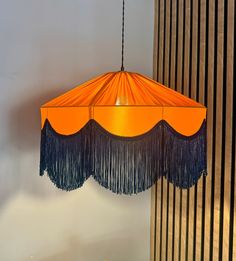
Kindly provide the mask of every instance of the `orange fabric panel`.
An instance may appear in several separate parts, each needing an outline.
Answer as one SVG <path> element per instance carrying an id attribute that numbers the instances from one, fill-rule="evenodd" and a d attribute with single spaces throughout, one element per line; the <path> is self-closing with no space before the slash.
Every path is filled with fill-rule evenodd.
<path id="1" fill-rule="evenodd" d="M 165 86 L 145 76 L 135 73 L 131 73 L 131 77 L 134 79 L 134 83 L 147 92 L 148 97 L 152 97 L 153 100 L 155 105 L 162 106 L 193 106 L 203 107 L 201 104 L 168 87 Z M 149 105 L 147 102 L 144 104 Z"/>
<path id="2" fill-rule="evenodd" d="M 89 120 L 89 108 L 87 107 L 54 107 L 56 108 L 51 107 L 49 108 L 44 108 L 43 111 L 43 115 L 45 115 L 45 109 L 47 112 L 46 111 L 47 118 L 51 125 L 56 132 L 60 134 L 67 135 L 73 134 L 79 131 Z"/>
<path id="3" fill-rule="evenodd" d="M 113 75 L 114 74 L 108 73 L 107 73 L 86 82 L 59 96 L 44 104 L 43 107 L 69 107 L 74 106 L 72 107 L 88 106 L 92 103 L 91 102 L 98 94 L 103 87 L 105 85 L 112 79 Z"/>
<path id="4" fill-rule="evenodd" d="M 163 119 L 167 121 L 169 125 L 170 125 L 178 132 L 184 135 L 189 136 L 195 134 L 200 128 L 203 121 L 206 117 L 206 108 L 200 108 L 186 107 L 188 108 L 180 107 L 164 107 L 163 114 Z"/>
<path id="5" fill-rule="evenodd" d="M 96 121 L 104 128 L 109 132 L 116 135 L 121 136 L 130 137 L 139 135 L 144 133 L 148 131 L 159 122 L 162 118 L 162 107 L 153 107 L 117 106 L 111 107 L 94 107 L 93 116 Z"/>
<path id="6" fill-rule="evenodd" d="M 126 72 L 111 72 L 99 76 L 91 80 L 86 82 L 81 85 L 46 103 L 43 107 L 50 107 L 61 106 L 68 107 L 72 106 L 76 107 L 83 106 L 111 106 L 120 105 L 165 106 L 184 106 L 204 107 L 204 106 L 193 100 L 147 77 L 136 73 Z"/>
<path id="7" fill-rule="evenodd" d="M 40 112 L 41 110 L 41 128 L 43 128 L 45 121 L 47 118 L 47 108 L 45 108 L 41 107 Z"/>

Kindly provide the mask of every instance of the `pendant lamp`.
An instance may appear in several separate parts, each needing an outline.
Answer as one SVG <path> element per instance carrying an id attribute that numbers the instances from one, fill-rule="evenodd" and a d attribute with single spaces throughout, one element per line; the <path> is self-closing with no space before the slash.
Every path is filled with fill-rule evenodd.
<path id="1" fill-rule="evenodd" d="M 149 78 L 138 73 L 125 71 L 123 66 L 124 48 L 124 0 L 123 1 L 122 32 L 122 65 L 120 71 L 105 73 L 91 80 L 48 102 L 41 107 L 41 138 L 40 175 L 46 173 L 51 180 L 58 188 L 68 191 L 81 187 L 87 179 L 91 176 L 101 185 L 115 193 L 122 194 L 134 194 L 148 189 L 162 176 L 179 188 L 188 188 L 196 184 L 201 175 L 206 175 L 206 109 L 203 105 Z"/>

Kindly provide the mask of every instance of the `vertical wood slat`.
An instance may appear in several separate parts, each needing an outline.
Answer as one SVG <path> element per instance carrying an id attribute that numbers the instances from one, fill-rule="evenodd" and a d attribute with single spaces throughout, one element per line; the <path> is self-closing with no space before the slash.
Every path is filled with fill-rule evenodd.
<path id="1" fill-rule="evenodd" d="M 194 230 L 194 215 L 195 217 L 194 208 L 194 198 L 195 194 L 194 193 L 194 188 L 193 190 L 192 188 L 188 190 L 189 195 L 189 199 L 188 206 L 189 210 L 188 227 L 188 243 L 187 247 L 188 251 L 187 260 L 193 260 L 194 253 L 193 252 L 193 248 Z"/>
<path id="2" fill-rule="evenodd" d="M 191 39 L 190 48 L 191 48 L 190 57 L 191 61 L 190 66 L 190 97 L 196 100 L 197 96 L 197 47 L 198 40 L 197 42 L 198 32 L 198 0 L 192 0 L 191 3 L 191 36 L 190 34 Z M 189 245 L 188 254 L 188 260 L 193 260 L 195 259 L 196 249 L 196 218 L 197 220 L 196 213 L 196 198 L 197 194 L 196 192 L 197 186 L 192 187 L 194 188 L 189 189 L 189 211 L 190 215 L 189 222 L 189 235 L 188 241 Z"/>
<path id="3" fill-rule="evenodd" d="M 235 117 L 236 111 L 236 97 L 235 99 L 236 93 L 235 87 L 236 83 L 236 68 L 235 70 L 236 64 L 235 60 L 236 54 L 236 50 L 235 52 L 236 46 L 236 27 L 235 22 L 236 24 L 236 17 L 235 19 L 236 13 L 236 5 L 234 1 L 234 30 L 233 28 L 234 33 L 234 37 L 233 52 L 234 52 L 233 63 L 233 93 L 233 112 L 234 118 L 233 116 L 232 141 L 232 151 L 231 149 L 232 155 L 231 178 L 232 178 L 231 195 L 231 220 L 230 218 L 232 235 L 230 238 L 230 242 L 232 242 L 232 248 L 230 252 L 232 256 L 232 261 L 236 256 L 236 189 L 235 191 L 236 185 L 236 139 L 235 135 L 236 131 L 236 121 Z"/>
<path id="4" fill-rule="evenodd" d="M 179 188 L 175 188 L 175 211 L 174 220 L 175 218 L 174 227 L 174 244 L 173 248 L 174 252 L 174 261 L 178 261 L 179 259 L 179 252 L 180 234 L 179 226 L 180 224 L 180 190 Z"/>
<path id="5" fill-rule="evenodd" d="M 184 65 L 183 74 L 183 93 L 187 96 L 189 96 L 189 76 L 190 58 L 190 32 L 191 20 L 190 14 L 191 14 L 190 10 L 191 6 L 191 0 L 185 0 L 184 20 L 184 29 L 185 27 L 184 36 L 184 54 L 183 67 Z"/>
<path id="6" fill-rule="evenodd" d="M 166 86 L 169 86 L 169 77 L 170 59 L 170 1 L 172 0 L 165 0 L 165 45 L 164 68 L 164 81 L 163 81 Z"/>
<path id="7" fill-rule="evenodd" d="M 191 86 L 191 90 L 190 97 L 196 100 L 197 96 L 197 60 L 198 56 L 197 58 L 198 45 L 197 47 L 198 41 L 198 1 L 200 0 L 192 0 L 192 6 L 191 4 L 192 12 L 191 31 L 192 31 L 191 40 L 191 80 L 190 82 Z"/>
<path id="8" fill-rule="evenodd" d="M 157 81 L 162 82 L 163 82 L 163 70 L 164 72 L 163 63 L 164 55 L 163 51 L 164 47 L 164 21 L 165 17 L 164 16 L 164 4 L 165 0 L 159 0 L 159 36 L 159 47 L 158 62 L 158 66 L 157 70 L 158 74 Z"/>
<path id="9" fill-rule="evenodd" d="M 215 135 L 215 168 L 214 175 L 215 173 L 214 188 L 214 217 L 213 232 L 214 230 L 213 237 L 213 260 L 219 260 L 220 256 L 221 243 L 222 241 L 220 233 L 219 234 L 220 228 L 220 216 L 221 184 L 221 178 L 222 171 L 221 167 L 222 161 L 222 125 L 223 117 L 222 113 L 223 107 L 223 99 L 222 101 L 223 95 L 223 66 L 224 44 L 224 37 L 223 39 L 224 33 L 224 0 L 220 0 L 217 2 L 216 17 L 217 17 L 216 22 L 217 29 L 216 42 L 216 51 L 215 55 L 217 55 L 217 60 L 215 66 L 215 77 L 216 81 L 215 85 L 216 91 L 216 99 L 215 97 L 216 105 L 215 109 L 216 117 L 215 126 L 216 130 Z"/>
<path id="10" fill-rule="evenodd" d="M 185 39 L 184 35 L 185 29 L 185 0 L 179 0 L 178 5 L 178 46 L 177 51 L 178 49 L 177 55 L 178 59 L 177 74 L 176 79 L 177 77 L 177 90 L 182 93 L 184 93 L 185 88 L 184 87 L 184 79 L 183 75 L 184 71 L 184 59 L 187 57 L 184 52 L 186 51 L 185 48 Z M 180 195 L 180 226 L 179 230 L 180 235 L 179 248 L 179 260 L 180 260 L 184 261 L 186 257 L 186 232 L 187 224 L 186 226 L 187 216 L 187 205 L 186 207 L 187 201 L 186 202 L 187 191 L 185 190 L 181 190 Z"/>
<path id="11" fill-rule="evenodd" d="M 180 240 L 181 244 L 180 255 L 180 260 L 183 261 L 187 261 L 186 258 L 186 245 L 187 221 L 187 190 L 182 190 L 182 209 L 181 213 L 182 213 L 181 225 L 181 229 L 180 233 L 181 235 Z"/>
<path id="12" fill-rule="evenodd" d="M 177 51 L 176 76 L 176 87 L 177 91 L 182 92 L 182 78 L 183 60 L 183 6 L 184 0 L 178 0 L 177 9 L 177 26 L 178 24 L 177 33 Z"/>
<path id="13" fill-rule="evenodd" d="M 167 242 L 167 232 L 166 234 L 167 228 L 167 210 L 168 212 L 167 203 L 167 180 L 164 178 L 163 177 L 162 184 L 162 219 L 161 228 L 162 226 L 161 241 L 162 248 L 161 251 L 161 255 L 160 260 L 165 261 L 166 259 L 166 249 L 168 245 Z"/>
<path id="14" fill-rule="evenodd" d="M 161 181 L 157 182 L 156 191 L 156 244 L 155 259 L 153 260 L 158 261 L 160 260 L 161 247 L 160 249 L 160 243 L 162 239 L 161 236 L 161 203 L 162 199 L 161 194 Z"/>
<path id="15" fill-rule="evenodd" d="M 207 51 L 206 55 L 207 61 L 205 66 L 206 70 L 207 79 L 206 80 L 206 84 L 205 88 L 207 88 L 207 106 L 208 110 L 207 115 L 207 148 L 208 170 L 208 175 L 206 179 L 205 204 L 205 214 L 204 237 L 205 238 L 204 245 L 204 253 L 203 260 L 210 260 L 211 250 L 211 221 L 212 217 L 211 217 L 212 185 L 212 160 L 213 146 L 212 148 L 213 140 L 213 111 L 214 111 L 213 107 L 214 99 L 213 100 L 214 94 L 214 38 L 215 28 L 214 24 L 215 18 L 215 0 L 209 0 L 208 4 L 207 13 L 208 20 L 207 21 L 208 28 L 207 29 Z"/>
<path id="16" fill-rule="evenodd" d="M 156 80 L 157 80 L 157 66 L 159 45 L 158 35 L 159 23 L 158 15 L 159 9 L 159 3 L 158 1 L 154 1 L 154 29 L 153 46 L 153 79 Z"/>
<path id="17" fill-rule="evenodd" d="M 171 28 L 170 33 L 171 41 L 170 58 L 171 58 L 170 63 L 170 87 L 173 88 L 174 88 L 175 84 L 175 75 L 176 57 L 176 35 L 177 33 L 176 28 L 177 10 L 176 11 L 177 4 L 177 0 L 172 0 L 171 3 Z"/>
<path id="18" fill-rule="evenodd" d="M 163 192 L 162 196 L 156 193 L 156 227 L 156 232 L 155 261 L 160 260 L 236 260 L 236 193 L 235 164 L 235 98 L 233 98 L 235 81 L 235 0 L 211 0 L 207 1 L 201 0 L 156 0 L 156 24 L 154 58 L 156 65 L 153 72 L 158 76 L 157 80 L 207 105 L 208 109 L 207 137 L 208 177 L 199 180 L 198 185 L 188 190 L 181 191 L 165 181 L 156 185 L 156 191 Z"/>
<path id="19" fill-rule="evenodd" d="M 197 99 L 200 103 L 204 104 L 205 100 L 205 66 L 204 68 L 205 62 L 205 30 L 206 22 L 205 24 L 206 18 L 206 1 L 204 0 L 199 0 L 199 4 L 198 6 L 199 10 L 198 25 L 198 80 L 197 78 L 198 86 L 197 84 L 198 92 Z M 203 209 L 203 204 L 202 198 L 204 193 L 203 192 L 203 178 L 201 178 L 198 183 L 197 204 L 196 212 L 197 217 L 196 228 L 196 252 L 195 257 L 196 255 L 196 261 L 201 260 L 202 258 L 202 244 L 204 244 L 204 235 L 202 234 L 204 229 L 202 229 L 203 224 L 203 220 L 202 219 L 205 209 Z"/>
<path id="20" fill-rule="evenodd" d="M 169 76 L 168 85 L 172 88 L 174 88 L 176 79 L 175 78 L 176 55 L 176 23 L 177 15 L 176 10 L 177 4 L 177 0 L 171 0 L 170 3 L 170 49 L 169 54 L 170 52 L 169 69 Z M 174 260 L 174 242 L 175 221 L 175 189 L 174 187 L 171 183 L 169 186 L 169 199 L 168 206 L 169 204 L 168 215 L 168 246 L 167 244 L 168 249 L 167 260 L 170 261 Z"/>
<path id="21" fill-rule="evenodd" d="M 181 10 L 182 10 L 182 6 L 180 6 L 180 2 L 182 2 L 182 0 L 178 0 L 176 1 L 175 10 L 175 15 L 176 29 L 175 27 L 176 32 L 175 47 L 176 45 L 175 53 L 176 51 L 175 72 L 175 80 L 172 87 L 176 90 L 181 87 L 180 86 L 181 82 L 179 82 L 183 79 L 178 75 L 182 72 L 182 44 L 183 28 L 182 30 L 183 25 L 182 18 L 183 16 Z M 174 261 L 178 261 L 180 258 L 180 249 L 181 245 L 179 240 L 181 236 L 180 232 L 181 226 L 180 228 L 181 222 L 181 199 L 182 201 L 181 194 L 181 190 L 177 188 L 174 188 L 175 192 L 175 198 L 174 207 L 175 205 L 174 225 L 173 230 L 174 228 L 174 236 L 173 255 L 173 259 Z M 181 61 L 178 60 L 181 59 Z"/>
<path id="22" fill-rule="evenodd" d="M 176 48 L 177 44 L 177 19 L 178 15 L 177 12 L 178 0 L 174 0 L 172 1 L 171 2 L 171 27 L 170 34 L 171 32 L 170 38 L 171 36 L 170 65 L 170 86 L 172 89 L 176 89 L 176 70 L 177 56 L 176 58 L 177 50 Z M 172 244 L 171 253 L 171 257 L 173 261 L 178 260 L 178 240 L 176 243 L 176 239 L 178 239 L 178 235 L 179 231 L 177 226 L 179 223 L 179 191 L 174 186 L 172 187 L 173 191 L 173 199 L 172 206 L 173 204 L 172 221 L 172 241 L 171 239 Z"/>
<path id="23" fill-rule="evenodd" d="M 151 228 L 150 235 L 150 261 L 154 261 L 155 260 L 155 256 L 156 240 L 156 214 L 157 216 L 156 209 L 157 211 L 156 204 L 157 203 L 156 196 L 156 188 L 157 184 L 153 184 L 155 185 L 151 188 L 151 215 L 150 224 Z"/>
<path id="24" fill-rule="evenodd" d="M 173 246 L 173 216 L 174 212 L 173 208 L 174 206 L 173 202 L 174 198 L 174 186 L 171 184 L 169 184 L 169 194 L 168 211 L 168 239 L 167 246 L 168 250 L 167 257 L 167 261 L 172 261 L 173 255 L 173 250 L 172 252 Z"/>
<path id="25" fill-rule="evenodd" d="M 164 61 L 165 55 L 163 51 L 165 42 L 165 33 L 164 35 L 165 29 L 165 0 L 159 0 L 159 43 L 158 68 L 157 81 L 163 83 L 164 67 Z M 161 198 L 160 219 L 161 220 L 160 227 L 160 247 L 157 260 L 164 260 L 164 258 L 166 251 L 166 233 L 165 235 L 166 227 L 166 188 L 164 178 L 162 178 L 159 182 L 161 185 Z"/>
<path id="26" fill-rule="evenodd" d="M 226 59 L 226 64 L 223 66 L 226 66 L 226 81 L 225 83 L 227 87 L 226 90 L 226 97 L 225 101 L 227 105 L 226 108 L 224 117 L 226 118 L 225 125 L 225 154 L 224 159 L 225 163 L 224 174 L 224 193 L 223 226 L 223 230 L 222 243 L 223 241 L 222 258 L 224 260 L 229 260 L 229 256 L 230 252 L 229 250 L 230 230 L 230 209 L 231 201 L 230 197 L 231 193 L 231 178 L 232 154 L 231 155 L 232 147 L 232 143 L 231 136 L 232 138 L 233 120 L 233 103 L 233 54 L 234 40 L 233 36 L 234 28 L 234 9 L 235 1 L 228 1 L 226 6 L 227 18 L 225 18 L 225 23 L 227 23 L 226 45 L 225 47 L 227 51 L 225 59 Z"/>
<path id="27" fill-rule="evenodd" d="M 234 248 L 232 250 L 232 254 L 234 259 L 231 260 L 234 260 L 236 256 L 236 192 L 234 189 L 234 192 L 233 196 L 234 200 L 233 213 L 233 235 L 232 246 L 230 247 Z M 232 173 L 234 176 L 234 188 L 236 187 L 236 176 L 235 172 L 236 160 L 235 152 L 236 150 L 236 139 L 234 139 L 234 145 L 233 143 L 234 149 L 234 164 L 233 162 L 234 168 L 234 174 L 232 171 Z M 234 106 L 236 102 L 235 98 L 234 97 Z M 235 126 L 234 128 L 234 134 L 235 132 Z M 235 79 L 234 82 L 235 84 Z M 235 90 L 234 91 L 235 93 Z"/>
<path id="28" fill-rule="evenodd" d="M 190 62 L 190 46 L 191 42 L 190 39 L 190 35 L 191 29 L 190 31 L 191 23 L 191 0 L 185 0 L 184 19 L 184 45 L 183 76 L 183 93 L 187 96 L 189 96 L 190 87 L 189 89 L 190 81 L 190 76 L 189 72 Z M 192 256 L 192 250 L 191 243 L 189 245 L 189 239 L 192 243 L 192 238 L 194 238 L 190 236 L 193 235 L 193 222 L 191 222 L 193 219 L 193 208 L 190 207 L 189 202 L 189 190 L 185 192 L 183 192 L 183 213 L 185 213 L 186 217 L 186 218 L 182 220 L 182 224 L 183 228 L 187 231 L 183 231 L 181 240 L 183 241 L 182 246 L 183 244 L 183 248 L 181 252 L 182 254 L 181 259 L 186 261 L 189 260 L 189 256 L 193 257 Z M 184 253 L 185 250 L 185 257 L 183 257 Z M 189 218 L 189 212 L 191 217 Z M 193 200 L 193 197 L 190 199 Z M 191 193 L 193 196 L 192 192 Z M 183 223 L 185 222 L 186 224 Z M 190 250 L 189 248 L 190 245 Z"/>
<path id="29" fill-rule="evenodd" d="M 189 83 L 190 77 L 189 72 L 190 58 L 189 60 L 190 48 L 190 32 L 191 18 L 190 14 L 191 0 L 184 0 L 183 15 L 183 61 L 182 82 L 182 93 L 187 96 L 189 96 Z M 186 261 L 188 260 L 188 246 L 189 224 L 189 208 L 188 201 L 189 191 L 185 190 L 183 190 L 182 195 L 182 223 L 181 228 L 182 226 L 181 237 L 181 260 Z"/>

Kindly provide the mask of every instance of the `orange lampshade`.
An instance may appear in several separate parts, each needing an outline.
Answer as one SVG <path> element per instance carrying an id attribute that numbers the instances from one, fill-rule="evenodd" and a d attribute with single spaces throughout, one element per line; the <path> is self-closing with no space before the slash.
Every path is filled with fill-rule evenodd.
<path id="1" fill-rule="evenodd" d="M 45 170 L 57 187 L 68 190 L 74 189 L 81 186 L 88 177 L 93 176 L 100 184 L 116 193 L 132 194 L 142 191 L 150 187 L 160 176 L 164 176 L 177 186 L 185 188 L 192 186 L 206 170 L 206 108 L 199 103 L 141 74 L 123 71 L 106 73 L 91 80 L 46 103 L 41 107 L 42 129 L 41 158 L 41 176 Z"/>

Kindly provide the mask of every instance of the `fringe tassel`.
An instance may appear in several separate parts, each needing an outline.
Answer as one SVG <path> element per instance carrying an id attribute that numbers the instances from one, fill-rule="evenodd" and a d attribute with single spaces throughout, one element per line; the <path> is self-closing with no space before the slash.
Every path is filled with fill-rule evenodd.
<path id="1" fill-rule="evenodd" d="M 57 187 L 68 191 L 81 187 L 87 178 L 91 175 L 101 185 L 115 193 L 120 194 L 135 194 L 150 188 L 161 176 L 165 176 L 168 181 L 181 188 L 187 188 L 195 184 L 201 175 L 206 173 L 206 122 L 204 121 L 199 131 L 191 137 L 187 137 L 178 133 L 165 121 L 161 121 L 153 128 L 148 132 L 142 135 L 130 138 L 117 136 L 108 132 L 95 121 L 91 120 L 78 132 L 72 135 L 61 135 L 55 132 L 47 119 L 41 134 L 40 176 L 46 171 L 49 177 Z"/>
<path id="2" fill-rule="evenodd" d="M 149 133 L 131 138 L 115 136 L 111 134 L 94 122 L 93 126 L 94 154 L 94 172 L 93 177 L 101 185 L 115 193 L 122 194 L 132 194 L 141 192 L 151 187 L 161 175 L 161 171 L 162 163 L 159 155 L 161 155 L 162 143 L 160 138 L 162 129 L 161 127 L 161 123 L 157 124 Z"/>
<path id="3" fill-rule="evenodd" d="M 48 120 L 47 120 L 41 134 L 41 145 L 40 168 L 40 175 L 42 176 L 45 170 L 51 180 L 57 187 L 69 191 L 81 187 L 87 178 L 91 175 L 92 165 L 91 140 L 91 128 L 92 122 L 90 122 L 83 128 L 79 132 L 72 135 L 61 135 L 55 132 L 51 126 Z"/>
<path id="4" fill-rule="evenodd" d="M 206 168 L 207 170 L 206 151 L 206 122 L 204 121 L 199 131 L 195 134 L 191 136 L 186 136 L 182 135 L 174 130 L 167 122 L 163 121 L 163 176 L 170 182 L 176 186 L 180 188 L 188 188 L 196 184 L 201 175 L 207 175 Z"/>

